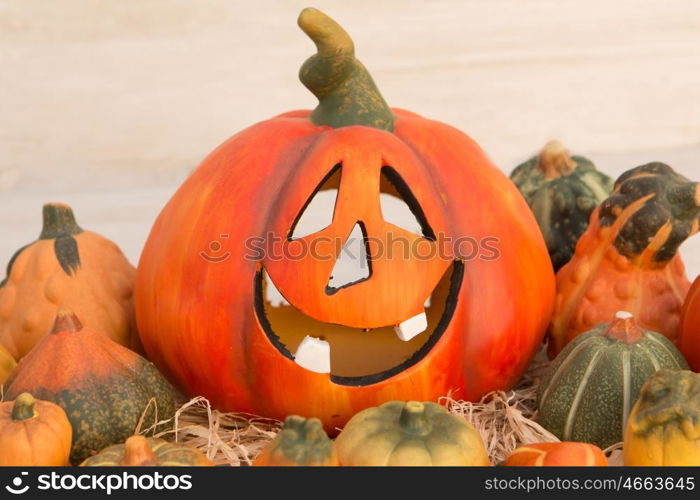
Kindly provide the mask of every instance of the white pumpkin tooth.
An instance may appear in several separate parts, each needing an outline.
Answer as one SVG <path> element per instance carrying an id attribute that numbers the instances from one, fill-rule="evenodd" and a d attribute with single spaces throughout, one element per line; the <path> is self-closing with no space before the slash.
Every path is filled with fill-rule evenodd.
<path id="1" fill-rule="evenodd" d="M 618 311 L 615 315 L 616 320 L 617 319 L 629 319 L 634 317 L 635 316 L 631 313 L 627 311 Z"/>
<path id="2" fill-rule="evenodd" d="M 328 342 L 312 337 L 307 335 L 300 344 L 295 354 L 295 363 L 308 370 L 318 373 L 330 373 L 330 346 Z"/>
<path id="3" fill-rule="evenodd" d="M 396 333 L 400 340 L 405 341 L 409 341 L 416 336 L 426 330 L 428 325 L 426 313 L 423 312 L 404 321 L 397 326 L 395 328 Z"/>

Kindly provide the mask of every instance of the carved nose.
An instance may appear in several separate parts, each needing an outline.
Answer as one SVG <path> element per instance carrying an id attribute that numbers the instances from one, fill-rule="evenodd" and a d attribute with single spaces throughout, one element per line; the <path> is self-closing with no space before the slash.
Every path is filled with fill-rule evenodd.
<path id="1" fill-rule="evenodd" d="M 367 233 L 364 225 L 360 220 L 355 224 L 350 234 L 343 244 L 343 247 L 336 261 L 326 286 L 326 294 L 331 295 L 344 288 L 357 284 L 370 278 L 372 272 L 371 265 L 371 261 L 369 257 Z"/>

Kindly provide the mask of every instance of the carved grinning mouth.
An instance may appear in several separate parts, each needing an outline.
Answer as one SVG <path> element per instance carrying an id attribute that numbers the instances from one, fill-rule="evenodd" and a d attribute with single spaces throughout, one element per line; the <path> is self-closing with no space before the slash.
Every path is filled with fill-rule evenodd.
<path id="1" fill-rule="evenodd" d="M 402 372 L 422 360 L 436 344 L 450 323 L 455 311 L 464 273 L 464 263 L 457 259 L 443 276 L 431 295 L 425 314 L 428 328 L 407 340 L 401 340 L 401 334 L 393 325 L 367 330 L 322 322 L 308 316 L 292 305 L 275 306 L 267 299 L 266 284 L 271 281 L 262 265 L 257 271 L 254 280 L 255 308 L 259 322 L 271 343 L 284 356 L 300 364 L 299 356 L 301 343 L 307 343 L 313 346 L 326 345 L 326 357 L 330 357 L 330 378 L 333 383 L 349 386 L 364 386 L 380 382 Z"/>

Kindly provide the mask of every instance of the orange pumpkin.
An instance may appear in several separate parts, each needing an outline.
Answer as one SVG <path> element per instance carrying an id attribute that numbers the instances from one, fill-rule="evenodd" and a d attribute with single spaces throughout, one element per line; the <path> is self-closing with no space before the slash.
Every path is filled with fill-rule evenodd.
<path id="1" fill-rule="evenodd" d="M 700 372 L 700 276 L 693 283 L 688 292 L 682 309 L 679 327 L 679 333 L 678 346 L 691 368 L 695 372 Z"/>
<path id="2" fill-rule="evenodd" d="M 608 466 L 607 458 L 600 448 L 592 444 L 576 442 L 548 442 L 546 443 L 537 443 L 520 446 L 513 451 L 502 465 L 507 466 Z"/>
<path id="3" fill-rule="evenodd" d="M 137 350 L 141 349 L 135 329 L 133 306 L 133 290 L 135 271 L 118 247 L 111 241 L 93 232 L 83 230 L 76 222 L 71 208 L 63 204 L 49 203 L 43 207 L 43 227 L 39 240 L 20 249 L 12 258 L 8 267 L 8 276 L 0 284 L 0 341 L 16 359 L 25 356 L 51 329 L 57 309 L 64 307 L 76 311 L 86 324 L 121 344 Z"/>
<path id="4" fill-rule="evenodd" d="M 138 326 L 148 356 L 188 394 L 204 394 L 218 409 L 252 412 L 281 419 L 290 414 L 316 415 L 331 432 L 360 410 L 391 400 L 434 400 L 452 390 L 457 397 L 474 399 L 491 390 L 508 388 L 519 379 L 539 345 L 552 310 L 554 290 L 553 270 L 540 231 L 522 196 L 470 138 L 450 126 L 387 106 L 366 70 L 354 56 L 353 40 L 332 20 L 315 9 L 305 9 L 298 24 L 315 42 L 319 51 L 302 66 L 301 80 L 320 100 L 315 111 L 295 111 L 267 120 L 237 134 L 214 151 L 175 194 L 156 221 L 143 251 L 137 273 L 136 300 Z M 336 287 L 331 285 L 334 267 L 345 243 L 359 225 L 368 257 L 369 277 Z M 338 189 L 332 222 L 322 230 L 296 238 L 297 223 L 317 191 Z M 417 233 L 385 221 L 381 207 L 382 195 L 404 200 L 417 219 Z M 291 305 L 274 307 L 266 294 L 266 284 L 271 281 Z M 475 256 L 471 241 L 483 250 Z"/>
<path id="5" fill-rule="evenodd" d="M 64 466 L 69 465 L 68 461 L 71 448 L 72 431 L 71 426 L 62 408 L 50 402 L 37 400 L 30 393 L 22 393 L 13 401 L 0 402 L 0 466 Z"/>
<path id="6" fill-rule="evenodd" d="M 642 328 L 661 333 L 676 343 L 680 311 L 690 283 L 686 276 L 683 263 L 677 249 L 683 241 L 699 230 L 700 190 L 697 183 L 691 182 L 663 163 L 650 163 L 628 171 L 618 178 L 612 195 L 594 210 L 589 227 L 579 240 L 574 256 L 557 274 L 557 295 L 554 315 L 550 327 L 549 353 L 553 358 L 573 338 L 598 324 L 612 321 L 617 311 L 630 311 Z"/>

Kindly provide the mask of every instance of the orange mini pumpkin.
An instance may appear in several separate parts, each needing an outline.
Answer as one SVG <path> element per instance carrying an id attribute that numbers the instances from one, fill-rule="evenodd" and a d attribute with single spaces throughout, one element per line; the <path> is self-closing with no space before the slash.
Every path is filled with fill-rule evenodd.
<path id="1" fill-rule="evenodd" d="M 69 456 L 71 448 L 72 430 L 71 425 L 63 409 L 51 402 L 36 400 L 30 393 L 21 393 L 15 400 L 0 403 L 0 466 L 64 466 L 69 465 Z"/>
<path id="2" fill-rule="evenodd" d="M 502 464 L 504 466 L 608 466 L 607 458 L 600 448 L 592 444 L 576 442 L 548 442 L 546 443 L 536 443 L 524 445 L 516 448 Z"/>
<path id="3" fill-rule="evenodd" d="M 688 180 L 663 163 L 650 163 L 625 172 L 618 178 L 612 195 L 594 210 L 589 227 L 579 240 L 574 256 L 557 274 L 557 294 L 554 313 L 550 327 L 549 353 L 553 358 L 574 337 L 598 324 L 612 321 L 617 311 L 630 311 L 642 328 L 661 333 L 676 343 L 680 311 L 690 283 L 686 276 L 684 265 L 677 251 L 681 243 L 699 230 L 700 190 L 697 183 Z"/>
<path id="4" fill-rule="evenodd" d="M 305 9 L 298 22 L 319 49 L 301 68 L 301 80 L 320 100 L 316 110 L 286 113 L 244 130 L 216 149 L 180 188 L 157 219 L 143 251 L 137 273 L 136 304 L 139 331 L 148 355 L 188 394 L 203 394 L 219 409 L 251 412 L 281 419 L 291 414 L 316 415 L 331 432 L 360 410 L 396 399 L 434 400 L 450 391 L 462 398 L 474 399 L 491 390 L 509 387 L 519 379 L 539 345 L 553 306 L 554 285 L 552 265 L 536 221 L 516 187 L 493 165 L 474 141 L 453 127 L 387 106 L 366 69 L 355 57 L 352 40 L 340 26 L 316 9 Z M 358 227 L 367 253 L 369 276 L 340 286 L 332 285 L 334 270 L 344 245 Z M 299 237 L 296 225 L 318 191 L 338 189 L 331 223 L 322 229 Z M 388 223 L 381 208 L 382 194 L 403 200 L 415 217 L 417 230 Z M 266 296 L 266 283 L 273 283 L 290 305 L 273 307 Z"/>
<path id="5" fill-rule="evenodd" d="M 76 222 L 72 209 L 65 204 L 49 203 L 43 207 L 43 227 L 39 240 L 20 249 L 10 260 L 7 277 L 0 284 L 0 341 L 16 359 L 24 357 L 51 328 L 57 309 L 64 307 L 76 311 L 88 326 L 107 335 L 118 343 L 137 350 L 141 349 L 135 329 L 133 306 L 133 288 L 135 271 L 116 244 L 93 232 L 83 230 Z"/>

